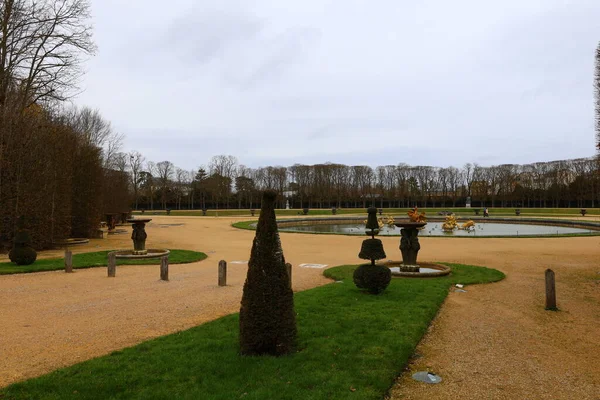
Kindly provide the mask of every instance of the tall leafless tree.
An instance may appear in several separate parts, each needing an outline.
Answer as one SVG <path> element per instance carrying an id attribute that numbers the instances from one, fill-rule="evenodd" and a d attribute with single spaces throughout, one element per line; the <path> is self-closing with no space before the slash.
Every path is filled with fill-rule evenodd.
<path id="1" fill-rule="evenodd" d="M 81 67 L 85 57 L 94 54 L 96 47 L 92 39 L 92 29 L 90 23 L 90 8 L 88 0 L 1 0 L 0 5 L 0 96 L 0 108 L 6 105 L 6 101 L 10 91 L 17 93 L 19 100 L 17 104 L 22 109 L 41 101 L 61 101 L 67 99 L 76 93 L 78 80 L 83 72 Z"/>
<path id="2" fill-rule="evenodd" d="M 167 208 L 167 203 L 168 195 L 171 184 L 175 170 L 175 167 L 173 163 L 169 161 L 161 161 L 156 164 L 156 169 L 161 195 L 161 200 L 162 208 L 165 209 Z"/>
<path id="3" fill-rule="evenodd" d="M 124 140 L 124 135 L 113 130 L 110 122 L 104 119 L 98 109 L 93 109 L 86 107 L 80 109 L 74 108 L 69 111 L 69 118 L 73 129 L 81 134 L 86 142 L 102 149 L 103 165 L 106 168 L 117 168 L 116 163 L 120 162 L 117 155 L 120 151 Z"/>
<path id="4" fill-rule="evenodd" d="M 138 209 L 139 193 L 140 185 L 142 182 L 141 174 L 143 166 L 145 160 L 143 155 L 137 151 L 131 151 L 128 155 L 131 185 L 134 193 L 134 205 L 136 210 Z"/>

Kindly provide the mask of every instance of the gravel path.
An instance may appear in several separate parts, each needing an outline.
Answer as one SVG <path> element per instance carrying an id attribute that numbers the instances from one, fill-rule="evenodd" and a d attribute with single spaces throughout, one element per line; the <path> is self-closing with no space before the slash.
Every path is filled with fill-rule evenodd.
<path id="1" fill-rule="evenodd" d="M 467 293 L 451 293 L 429 333 L 417 349 L 419 356 L 410 367 L 414 372 L 429 366 L 445 378 L 441 385 L 429 385 L 413 382 L 408 374 L 403 375 L 391 392 L 393 399 L 499 398 L 557 398 L 598 399 L 600 358 L 597 345 L 600 323 L 600 265 L 600 238 L 508 239 L 461 239 L 423 238 L 420 259 L 457 262 L 494 267 L 507 273 L 507 279 L 501 283 L 467 287 Z M 106 268 L 83 269 L 69 275 L 61 271 L 0 277 L 0 316 L 2 324 L 0 339 L 0 386 L 38 375 L 162 335 L 191 327 L 238 310 L 247 265 L 230 262 L 248 260 L 254 232 L 231 228 L 230 223 L 244 218 L 208 218 L 153 216 L 155 224 L 148 225 L 148 247 L 182 248 L 203 251 L 210 257 L 199 263 L 170 265 L 170 282 L 160 282 L 158 266 L 118 266 L 116 279 L 106 278 Z M 320 269 L 297 267 L 301 262 L 336 265 L 360 262 L 357 255 L 362 237 L 321 235 L 281 234 L 286 261 L 293 263 L 293 290 L 303 290 L 327 283 Z M 556 271 L 559 313 L 543 311 L 543 272 L 548 266 Z M 100 240 L 92 240 L 88 246 L 72 248 L 78 252 L 130 247 L 129 233 Z M 228 287 L 217 287 L 217 265 L 220 258 L 228 261 Z M 382 238 L 388 255 L 399 260 L 398 238 Z M 183 226 L 159 227 L 157 223 L 183 223 Z M 61 252 L 47 252 L 44 256 L 57 256 Z"/>
<path id="2" fill-rule="evenodd" d="M 460 261 L 497 268 L 508 276 L 504 281 L 489 285 L 467 286 L 467 293 L 451 292 L 427 334 L 418 347 L 412 363 L 391 391 L 391 399 L 579 399 L 600 400 L 600 238 L 591 238 L 539 239 L 492 239 L 477 243 L 477 255 L 463 257 L 446 253 L 441 259 Z M 544 272 L 547 267 L 556 272 L 558 313 L 544 310 Z M 429 369 L 443 377 L 443 382 L 437 385 L 415 382 L 411 377 L 414 372 Z"/>

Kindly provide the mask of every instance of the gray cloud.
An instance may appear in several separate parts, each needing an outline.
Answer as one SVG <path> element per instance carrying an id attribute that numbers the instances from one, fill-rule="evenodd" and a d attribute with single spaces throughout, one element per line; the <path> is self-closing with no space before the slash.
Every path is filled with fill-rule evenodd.
<path id="1" fill-rule="evenodd" d="M 232 154 L 248 165 L 330 162 L 383 164 L 403 162 L 436 165 L 519 163 L 588 156 L 594 154 L 592 79 L 594 50 L 600 38 L 600 3 L 595 0 L 530 2 L 519 0 L 498 2 L 429 0 L 407 4 L 392 0 L 373 2 L 320 1 L 288 2 L 225 0 L 171 0 L 168 7 L 156 0 L 93 0 L 94 21 L 100 52 L 89 64 L 79 103 L 99 108 L 127 137 L 127 148 L 141 150 L 154 160 L 170 159 L 178 165 L 190 169 L 217 154 Z"/>
<path id="2" fill-rule="evenodd" d="M 246 14 L 236 11 L 210 11 L 194 9 L 186 12 L 170 23 L 166 30 L 158 40 L 162 46 L 177 57 L 178 61 L 185 63 L 200 64 L 208 62 L 217 57 L 221 57 L 233 46 L 249 42 L 260 33 L 264 26 L 265 21 L 251 14 Z"/>

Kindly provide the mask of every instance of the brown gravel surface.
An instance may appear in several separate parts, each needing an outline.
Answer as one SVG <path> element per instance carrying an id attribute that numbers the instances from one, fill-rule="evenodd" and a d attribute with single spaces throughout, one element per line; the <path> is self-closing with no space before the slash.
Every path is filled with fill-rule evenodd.
<path id="1" fill-rule="evenodd" d="M 600 359 L 598 341 L 600 330 L 600 238 L 510 239 L 461 239 L 423 238 L 420 258 L 424 260 L 457 262 L 494 267 L 507 273 L 507 280 L 494 284 L 467 287 L 468 293 L 451 293 L 429 332 L 418 348 L 417 357 L 390 393 L 393 399 L 444 399 L 448 398 L 501 399 L 539 398 L 600 399 Z M 118 266 L 116 278 L 106 278 L 106 268 L 85 269 L 68 275 L 60 271 L 18 275 L 0 276 L 0 386 L 35 376 L 159 336 L 191 327 L 223 315 L 238 311 L 247 266 L 230 262 L 248 260 L 254 232 L 232 228 L 229 223 L 245 218 L 152 216 L 153 221 L 148 227 L 148 247 L 184 248 L 206 252 L 210 258 L 198 263 L 170 265 L 170 282 L 160 282 L 158 266 Z M 327 283 L 320 269 L 298 268 L 299 263 L 341 264 L 356 263 L 362 237 L 323 235 L 281 234 L 286 261 L 293 263 L 293 290 L 303 290 Z M 548 266 L 556 271 L 559 312 L 544 312 L 543 272 Z M 91 241 L 89 245 L 73 247 L 74 252 L 130 247 L 129 233 Z M 443 376 L 444 380 L 440 385 L 428 385 L 411 381 L 410 373 L 427 367 Z M 217 264 L 220 259 L 228 260 L 228 287 L 217 287 Z M 398 238 L 382 238 L 389 257 L 399 259 Z M 183 226 L 159 227 L 163 223 L 183 223 Z M 43 257 L 62 255 L 56 251 L 43 253 Z"/>
<path id="2" fill-rule="evenodd" d="M 419 345 L 413 360 L 391 391 L 392 399 L 600 399 L 600 237 L 584 238 L 512 239 L 484 239 L 471 242 L 471 251 L 466 248 L 467 241 L 451 240 L 458 244 L 453 250 L 436 242 L 437 259 L 489 266 L 503 271 L 508 277 L 499 283 L 466 287 L 467 293 L 454 292 L 450 294 L 428 333 Z M 555 270 L 558 312 L 544 311 L 544 274 L 546 267 Z M 433 385 L 415 381 L 410 377 L 415 372 L 429 369 L 444 378 L 441 384 Z M 432 250 L 434 246 L 423 240 L 426 246 Z"/>

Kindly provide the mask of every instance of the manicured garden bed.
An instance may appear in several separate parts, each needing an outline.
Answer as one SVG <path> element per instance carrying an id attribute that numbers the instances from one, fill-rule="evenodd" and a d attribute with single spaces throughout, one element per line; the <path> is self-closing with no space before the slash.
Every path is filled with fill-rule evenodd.
<path id="1" fill-rule="evenodd" d="M 0 275 L 37 272 L 59 270 L 64 269 L 64 258 L 50 258 L 48 259 L 39 259 L 31 265 L 22 266 L 18 266 L 10 262 L 4 262 L 0 263 Z M 109 251 L 101 251 L 97 252 L 83 253 L 73 255 L 73 269 L 84 268 L 107 266 L 107 258 Z M 176 250 L 170 250 L 169 261 L 170 264 L 189 263 L 204 260 L 208 256 L 204 253 L 188 250 Z M 160 264 L 160 258 L 155 259 L 125 260 L 117 259 L 117 265 L 153 265 Z"/>
<path id="2" fill-rule="evenodd" d="M 498 281 L 505 277 L 500 271 L 479 267 L 450 264 L 453 274 L 441 278 L 419 279 L 394 279 L 385 292 L 377 296 L 366 294 L 358 290 L 352 282 L 352 273 L 356 266 L 341 266 L 326 270 L 325 274 L 338 282 L 295 294 L 298 329 L 298 351 L 289 357 L 239 357 L 238 352 L 238 314 L 230 315 L 185 331 L 162 337 L 33 379 L 12 385 L 0 390 L 0 399 L 59 399 L 82 398 L 115 399 L 133 398 L 142 399 L 165 398 L 220 399 L 381 399 L 405 366 L 448 293 L 449 287 L 455 283 L 470 284 Z"/>

